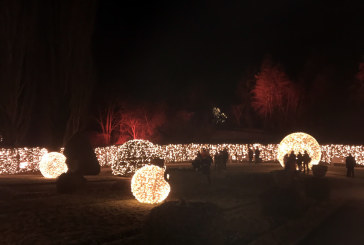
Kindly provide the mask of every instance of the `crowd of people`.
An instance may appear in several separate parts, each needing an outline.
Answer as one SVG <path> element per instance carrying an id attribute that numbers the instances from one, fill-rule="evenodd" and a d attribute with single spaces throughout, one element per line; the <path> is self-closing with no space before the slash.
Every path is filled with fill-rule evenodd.
<path id="1" fill-rule="evenodd" d="M 306 150 L 305 150 L 303 155 L 300 151 L 296 156 L 293 150 L 290 154 L 287 153 L 284 157 L 284 164 L 285 170 L 292 171 L 296 171 L 298 167 L 298 171 L 301 172 L 306 173 L 308 174 L 310 170 L 309 165 L 311 161 L 311 158 Z"/>
<path id="2" fill-rule="evenodd" d="M 215 163 L 215 169 L 218 170 L 226 169 L 226 166 L 229 158 L 229 154 L 226 148 L 221 151 L 216 153 L 213 159 L 207 149 L 203 149 L 201 152 L 197 152 L 197 155 L 192 164 L 193 167 L 196 172 L 200 172 L 205 175 L 209 184 L 211 183 L 210 169 L 212 164 Z M 312 159 L 306 150 L 302 153 L 300 152 L 296 155 L 292 150 L 290 154 L 287 153 L 284 157 L 284 166 L 285 170 L 293 172 L 302 172 L 305 174 L 309 174 L 310 170 L 310 164 Z M 347 177 L 354 177 L 354 169 L 356 165 L 355 158 L 350 154 L 346 159 Z M 255 148 L 253 152 L 253 148 L 249 147 L 248 152 L 248 157 L 249 163 L 253 163 L 253 157 L 256 164 L 261 162 L 260 153 L 259 148 Z"/>
<path id="3" fill-rule="evenodd" d="M 198 152 L 196 157 L 192 163 L 193 168 L 196 172 L 200 172 L 204 175 L 206 175 L 207 180 L 210 185 L 211 182 L 210 169 L 213 162 L 215 163 L 215 169 L 219 170 L 226 169 L 227 162 L 229 158 L 229 154 L 227 150 L 228 149 L 225 149 L 219 152 L 214 156 L 214 161 L 206 148 L 201 151 L 202 152 Z"/>

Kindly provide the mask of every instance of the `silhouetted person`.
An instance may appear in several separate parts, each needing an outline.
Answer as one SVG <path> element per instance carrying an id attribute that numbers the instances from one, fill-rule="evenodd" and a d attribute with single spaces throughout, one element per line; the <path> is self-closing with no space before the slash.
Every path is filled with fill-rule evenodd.
<path id="1" fill-rule="evenodd" d="M 226 168 L 226 167 L 229 156 L 228 150 L 226 148 L 221 152 L 222 164 L 224 166 L 222 166 L 225 170 Z"/>
<path id="2" fill-rule="evenodd" d="M 192 162 L 193 169 L 196 171 L 200 171 L 201 163 L 201 161 L 202 157 L 200 152 L 197 152 L 197 156 L 196 157 Z"/>
<path id="3" fill-rule="evenodd" d="M 249 163 L 252 163 L 254 154 L 253 150 L 250 148 L 249 147 L 248 153 Z"/>
<path id="4" fill-rule="evenodd" d="M 356 162 L 354 157 L 353 157 L 350 153 L 348 157 L 346 157 L 346 163 L 347 173 L 347 177 L 354 177 L 354 169 L 356 165 Z"/>
<path id="5" fill-rule="evenodd" d="M 284 160 L 283 158 L 284 165 L 284 169 L 287 170 L 289 169 L 289 165 L 288 161 L 289 157 L 288 153 L 284 155 Z"/>
<path id="6" fill-rule="evenodd" d="M 211 183 L 210 172 L 210 167 L 212 163 L 212 159 L 207 150 L 203 150 L 201 154 L 201 172 L 206 175 L 209 184 Z"/>
<path id="7" fill-rule="evenodd" d="M 295 156 L 294 151 L 291 151 L 290 155 L 288 157 L 288 170 L 292 171 L 293 173 L 296 169 L 296 154 Z"/>
<path id="8" fill-rule="evenodd" d="M 297 165 L 298 166 L 300 173 L 302 171 L 303 157 L 303 156 L 300 151 L 299 154 L 297 156 L 297 161 L 296 159 Z"/>
<path id="9" fill-rule="evenodd" d="M 260 151 L 258 147 L 255 149 L 255 163 L 261 162 L 260 161 Z"/>
<path id="10" fill-rule="evenodd" d="M 311 162 L 311 158 L 307 152 L 305 149 L 303 157 L 303 161 L 304 173 L 306 173 L 306 168 L 307 170 L 307 175 L 309 172 L 309 163 Z"/>
<path id="11" fill-rule="evenodd" d="M 221 153 L 222 152 L 216 152 L 215 156 L 214 154 L 214 159 L 215 169 L 216 169 L 220 170 L 221 168 L 222 163 L 221 165 L 222 158 Z"/>

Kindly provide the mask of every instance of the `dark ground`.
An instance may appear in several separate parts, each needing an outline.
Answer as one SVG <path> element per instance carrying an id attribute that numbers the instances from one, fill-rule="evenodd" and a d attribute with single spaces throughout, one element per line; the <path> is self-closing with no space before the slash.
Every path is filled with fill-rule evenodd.
<path id="1" fill-rule="evenodd" d="M 271 187 L 272 171 L 282 169 L 276 164 L 266 164 L 258 166 L 245 164 L 230 164 L 227 171 L 217 172 L 213 170 L 211 187 L 202 176 L 189 170 L 189 164 L 179 164 L 171 167 L 171 192 L 166 201 L 180 200 L 210 202 L 222 208 L 228 222 L 224 228 L 228 237 L 227 244 L 356 244 L 364 238 L 361 229 L 364 223 L 364 169 L 356 169 L 356 179 L 346 179 L 344 167 L 330 167 L 326 178 L 331 188 L 331 199 L 320 203 L 312 202 L 305 215 L 296 219 L 273 220 L 262 213 L 262 204 L 259 200 L 259 195 Z M 112 176 L 109 169 L 103 169 L 101 176 L 87 177 L 88 183 L 84 189 L 73 194 L 56 194 L 55 181 L 45 179 L 38 175 L 16 175 L 0 176 L 0 224 L 1 244 L 145 244 L 141 235 L 144 221 L 151 209 L 157 205 L 139 204 L 130 193 L 130 179 Z"/>

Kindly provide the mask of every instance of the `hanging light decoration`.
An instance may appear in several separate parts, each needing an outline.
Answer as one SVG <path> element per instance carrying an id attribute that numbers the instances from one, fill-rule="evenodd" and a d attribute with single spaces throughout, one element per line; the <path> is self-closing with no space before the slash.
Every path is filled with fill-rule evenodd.
<path id="1" fill-rule="evenodd" d="M 166 199 L 170 191 L 170 185 L 165 181 L 164 174 L 164 169 L 154 165 L 146 165 L 135 172 L 134 176 L 132 177 L 131 184 L 131 189 L 133 194 L 138 201 L 142 203 L 147 203 L 152 204 L 159 203 Z"/>
<path id="2" fill-rule="evenodd" d="M 67 172 L 68 168 L 65 162 L 66 161 L 66 157 L 62 154 L 57 152 L 52 152 L 44 154 L 39 164 L 39 169 L 44 177 L 47 178 L 56 178 L 63 173 Z"/>
<path id="3" fill-rule="evenodd" d="M 300 132 L 290 134 L 283 139 L 280 143 L 278 147 L 278 155 L 277 157 L 282 167 L 284 167 L 284 157 L 287 153 L 289 155 L 293 150 L 296 156 L 300 151 L 303 155 L 306 150 L 311 159 L 309 166 L 310 170 L 312 167 L 312 165 L 316 165 L 320 162 L 321 156 L 321 149 L 318 143 L 315 138 L 308 134 Z"/>

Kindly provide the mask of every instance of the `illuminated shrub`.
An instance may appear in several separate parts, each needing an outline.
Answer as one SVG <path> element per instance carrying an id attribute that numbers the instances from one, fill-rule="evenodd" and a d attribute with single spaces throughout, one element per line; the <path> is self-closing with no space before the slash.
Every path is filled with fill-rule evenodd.
<path id="1" fill-rule="evenodd" d="M 130 176 L 138 169 L 145 165 L 150 164 L 153 159 L 158 157 L 157 151 L 157 147 L 152 143 L 146 140 L 130 140 L 122 145 L 118 150 L 117 155 L 117 160 L 112 162 L 111 168 L 114 175 Z"/>
<path id="2" fill-rule="evenodd" d="M 290 134 L 283 139 L 280 143 L 278 147 L 278 155 L 277 157 L 283 168 L 284 166 L 284 158 L 285 154 L 290 154 L 292 150 L 297 155 L 300 151 L 303 155 L 305 149 L 311 158 L 311 161 L 308 168 L 312 169 L 312 165 L 317 165 L 321 158 L 321 151 L 320 146 L 316 140 L 310 135 L 302 132 L 297 132 L 299 133 L 294 133 Z"/>
<path id="3" fill-rule="evenodd" d="M 42 174 L 45 178 L 56 178 L 59 176 L 63 173 L 67 172 L 68 168 L 65 162 L 66 161 L 66 157 L 62 154 L 57 152 L 52 152 L 44 154 L 39 164 L 39 168 Z"/>
<path id="4" fill-rule="evenodd" d="M 170 187 L 168 183 L 164 180 L 164 169 L 154 165 L 146 165 L 135 172 L 134 176 L 132 177 L 131 184 L 131 189 L 133 194 L 138 201 L 144 203 L 148 203 L 153 204 L 162 202 L 168 195 L 170 191 Z"/>

